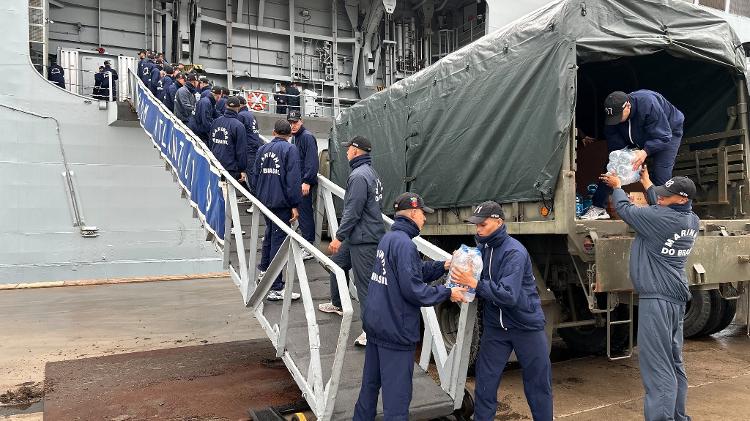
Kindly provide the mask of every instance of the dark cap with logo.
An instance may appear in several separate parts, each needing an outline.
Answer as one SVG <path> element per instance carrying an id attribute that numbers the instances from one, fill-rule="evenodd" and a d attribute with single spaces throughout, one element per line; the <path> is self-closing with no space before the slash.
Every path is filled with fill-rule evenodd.
<path id="1" fill-rule="evenodd" d="M 343 147 L 348 148 L 349 146 L 353 146 L 357 148 L 366 152 L 372 152 L 372 146 L 370 142 L 366 137 L 362 136 L 357 136 L 349 141 L 340 143 Z"/>
<path id="2" fill-rule="evenodd" d="M 605 120 L 605 125 L 615 125 L 620 123 L 625 105 L 630 99 L 626 93 L 621 91 L 614 91 L 607 96 L 604 102 Z"/>
<path id="3" fill-rule="evenodd" d="M 199 79 L 197 73 L 189 73 L 187 76 L 187 80 L 188 82 L 193 81 L 198 81 Z"/>
<path id="4" fill-rule="evenodd" d="M 426 213 L 434 213 L 434 209 L 425 206 L 423 198 L 418 194 L 409 192 L 405 192 L 397 197 L 394 203 L 394 207 L 395 211 L 400 211 L 414 209 L 422 209 Z"/>
<path id="5" fill-rule="evenodd" d="M 478 224 L 484 222 L 488 218 L 505 219 L 504 213 L 500 205 L 493 201 L 486 201 L 477 206 L 474 211 L 471 217 L 465 219 L 465 223 L 466 222 L 474 224 Z"/>
<path id="6" fill-rule="evenodd" d="M 229 107 L 235 108 L 236 107 L 240 107 L 241 103 L 240 99 L 236 96 L 229 96 L 226 101 L 226 106 Z"/>
<path id="7" fill-rule="evenodd" d="M 295 109 L 288 112 L 287 119 L 290 122 L 296 122 L 302 119 L 301 113 L 300 111 Z"/>
<path id="8" fill-rule="evenodd" d="M 690 178 L 682 176 L 676 176 L 669 180 L 663 185 L 654 187 L 654 191 L 657 196 L 668 197 L 678 195 L 690 199 L 694 198 L 697 190 L 695 184 Z"/>

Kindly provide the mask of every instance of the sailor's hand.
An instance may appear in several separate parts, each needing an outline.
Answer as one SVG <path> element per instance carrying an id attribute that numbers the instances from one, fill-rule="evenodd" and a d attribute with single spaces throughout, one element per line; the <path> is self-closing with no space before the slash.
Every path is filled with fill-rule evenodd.
<path id="1" fill-rule="evenodd" d="M 646 165 L 644 164 L 640 173 L 640 181 L 643 186 L 645 190 L 648 190 L 653 184 L 650 178 L 650 176 Z"/>
<path id="2" fill-rule="evenodd" d="M 450 288 L 451 292 L 451 294 L 450 298 L 452 302 L 467 302 L 464 296 L 464 292 L 468 291 L 467 290 L 466 288 L 462 287 L 452 287 L 454 288 Z"/>
<path id="3" fill-rule="evenodd" d="M 246 182 L 247 180 L 247 176 L 245 172 L 241 172 L 241 173 L 240 177 L 238 181 L 242 182 Z"/>
<path id="4" fill-rule="evenodd" d="M 448 258 L 444 263 L 444 268 L 446 271 L 449 270 L 452 262 L 452 258 Z"/>
<path id="5" fill-rule="evenodd" d="M 301 188 L 303 197 L 309 195 L 310 191 L 310 185 L 306 183 L 302 183 L 302 187 Z"/>
<path id="6" fill-rule="evenodd" d="M 339 250 L 341 245 L 341 241 L 340 241 L 336 238 L 334 238 L 331 242 L 328 248 L 328 251 L 332 254 L 338 253 Z"/>
<path id="7" fill-rule="evenodd" d="M 473 273 L 470 271 L 463 271 L 456 269 L 451 272 L 450 276 L 453 282 L 472 288 L 476 288 L 478 281 L 473 277 Z"/>
<path id="8" fill-rule="evenodd" d="M 635 157 L 633 161 L 633 169 L 634 171 L 641 167 L 645 161 L 647 157 L 647 154 L 645 150 L 637 150 L 635 153 Z"/>
<path id="9" fill-rule="evenodd" d="M 292 218 L 290 219 L 290 223 L 297 221 L 299 216 L 299 213 L 297 208 L 292 208 Z"/>
<path id="10" fill-rule="evenodd" d="M 597 140 L 594 138 L 589 136 L 585 136 L 581 141 L 584 146 L 587 146 L 594 143 Z"/>
<path id="11" fill-rule="evenodd" d="M 619 177 L 616 173 L 612 173 L 612 174 L 607 173 L 605 174 L 601 174 L 599 178 L 603 182 L 610 187 L 614 189 L 618 189 L 621 188 L 621 181 Z"/>

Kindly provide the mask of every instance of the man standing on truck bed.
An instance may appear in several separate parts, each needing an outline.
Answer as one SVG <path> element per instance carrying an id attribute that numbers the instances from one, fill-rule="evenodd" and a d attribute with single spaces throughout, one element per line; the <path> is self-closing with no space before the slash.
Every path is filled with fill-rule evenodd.
<path id="1" fill-rule="evenodd" d="M 689 421 L 690 417 L 686 415 L 687 380 L 682 358 L 683 336 L 683 321 L 686 305 L 691 296 L 689 291 L 685 269 L 687 260 L 699 231 L 699 218 L 692 210 L 691 200 L 697 191 L 694 184 L 688 177 L 674 177 L 661 186 L 654 187 L 649 178 L 648 171 L 644 168 L 640 180 L 647 192 L 649 207 L 639 207 L 631 203 L 622 188 L 618 175 L 602 175 L 601 180 L 614 190 L 613 197 L 618 214 L 636 233 L 631 249 L 630 264 L 630 278 L 639 296 L 638 311 L 638 332 L 639 362 L 642 380 L 645 389 L 644 414 L 646 421 L 666 420 Z"/>
<path id="2" fill-rule="evenodd" d="M 520 242 L 508 235 L 501 206 L 492 200 L 479 205 L 467 222 L 476 225 L 476 241 L 482 255 L 483 267 L 480 281 L 474 278 L 471 270 L 452 274 L 454 282 L 473 288 L 483 303 L 482 333 L 475 373 L 475 404 L 474 421 L 489 421 L 494 419 L 497 408 L 497 393 L 503 371 L 512 351 L 514 351 L 521 365 L 525 396 L 535 421 L 551 421 L 553 417 L 553 401 L 551 381 L 551 366 L 547 337 L 544 329 L 545 321 L 528 251 Z"/>
<path id="3" fill-rule="evenodd" d="M 653 182 L 660 186 L 672 177 L 672 171 L 683 134 L 684 115 L 660 94 L 649 90 L 639 90 L 628 94 L 617 90 L 606 97 L 604 104 L 606 117 L 604 134 L 606 138 L 609 152 L 626 148 L 638 148 L 633 165 L 634 170 L 641 166 L 648 156 L 653 174 Z M 606 219 L 611 218 L 606 210 L 607 202 L 612 191 L 605 183 L 600 182 L 592 199 L 592 207 L 580 218 L 585 220 Z"/>

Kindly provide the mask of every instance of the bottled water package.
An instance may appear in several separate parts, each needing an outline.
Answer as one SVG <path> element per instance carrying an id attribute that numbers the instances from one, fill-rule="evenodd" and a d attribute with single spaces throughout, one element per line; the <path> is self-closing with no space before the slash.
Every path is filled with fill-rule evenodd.
<path id="1" fill-rule="evenodd" d="M 620 179 L 623 186 L 626 185 L 632 184 L 640 180 L 640 173 L 641 167 L 639 167 L 635 170 L 632 169 L 633 162 L 635 158 L 636 149 L 632 149 L 624 148 L 624 149 L 612 151 L 609 155 L 609 162 L 606 167 L 609 174 L 616 173 Z"/>
<path id="2" fill-rule="evenodd" d="M 474 278 L 479 282 L 483 266 L 481 253 L 477 247 L 471 247 L 462 244 L 459 249 L 453 253 L 451 265 L 448 280 L 446 283 L 446 287 L 450 288 L 460 286 L 452 280 L 454 271 L 458 270 L 463 272 L 471 270 Z M 474 300 L 475 296 L 475 289 L 469 288 L 464 294 L 466 300 L 470 302 Z"/>

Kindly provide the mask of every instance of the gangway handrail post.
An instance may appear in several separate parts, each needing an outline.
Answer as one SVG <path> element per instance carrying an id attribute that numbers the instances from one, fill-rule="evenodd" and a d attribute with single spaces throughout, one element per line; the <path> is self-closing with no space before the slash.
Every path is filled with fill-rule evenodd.
<path id="1" fill-rule="evenodd" d="M 232 279 L 241 291 L 245 305 L 251 308 L 288 368 L 314 413 L 322 420 L 329 420 L 332 415 L 343 369 L 344 355 L 348 344 L 353 314 L 352 304 L 344 271 L 328 257 L 277 217 L 224 169 L 205 144 L 188 128 L 171 114 L 148 90 L 132 69 L 129 70 L 131 97 L 143 126 L 145 117 L 141 114 L 149 107 L 158 109 L 157 118 L 170 121 L 175 128 L 186 134 L 186 139 L 210 164 L 210 170 L 221 175 L 225 208 L 223 214 L 225 225 L 224 239 L 213 234 L 212 239 L 219 250 L 226 252 L 236 245 L 239 264 L 239 274 L 231 264 L 227 265 Z M 310 356 L 310 365 L 307 369 L 307 376 L 303 376 L 285 347 L 286 326 L 272 326 L 263 313 L 265 298 L 276 276 L 280 274 L 285 266 L 287 270 L 287 297 L 291 297 L 291 289 L 294 283 L 294 273 L 299 282 L 307 325 Z M 341 295 L 342 317 L 330 378 L 324 382 L 320 357 L 320 339 L 315 309 L 302 256 L 301 249 L 307 250 L 318 263 L 334 274 Z M 258 234 L 261 214 L 271 223 L 275 224 L 286 234 L 286 238 L 263 278 L 256 283 L 255 266 L 259 238 Z M 249 199 L 253 208 L 249 258 L 245 261 L 246 255 L 237 198 L 238 193 Z M 162 153 L 168 167 L 176 177 L 179 171 Z M 291 307 L 287 301 L 283 308 L 286 321 Z M 191 192 L 180 182 L 184 195 L 190 199 Z M 199 210 L 199 217 L 205 228 L 209 224 Z M 156 137 L 147 131 L 155 146 L 159 147 Z M 141 95 L 153 104 L 141 104 Z"/>
<path id="2" fill-rule="evenodd" d="M 113 92 L 112 87 L 113 89 L 112 77 L 112 73 L 108 71 L 107 73 L 108 85 L 108 102 L 112 102 L 113 100 Z"/>

